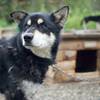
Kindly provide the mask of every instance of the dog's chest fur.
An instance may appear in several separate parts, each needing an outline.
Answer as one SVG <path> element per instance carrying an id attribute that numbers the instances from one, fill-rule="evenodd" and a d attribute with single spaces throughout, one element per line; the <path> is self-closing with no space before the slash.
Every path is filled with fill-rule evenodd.
<path id="1" fill-rule="evenodd" d="M 42 83 L 45 78 L 45 75 L 48 69 L 48 66 L 52 64 L 53 62 L 51 60 L 43 58 L 41 58 L 35 55 L 31 54 L 32 53 L 28 51 L 24 51 L 24 50 L 20 48 L 21 50 L 20 52 L 19 48 L 16 45 L 15 39 L 12 40 L 7 42 L 7 44 L 4 43 L 0 49 L 2 50 L 2 58 L 0 58 L 1 60 L 3 57 L 3 62 L 7 62 L 2 64 L 5 66 L 7 66 L 8 73 L 10 77 L 10 79 L 16 82 L 17 83 L 14 83 L 15 84 L 22 90 L 25 95 L 25 96 L 27 99 L 28 100 L 34 100 L 32 99 L 34 95 L 34 94 L 37 90 L 37 89 L 41 87 L 42 86 L 38 83 Z M 13 83 L 11 84 L 12 85 L 14 84 Z"/>
<path id="2" fill-rule="evenodd" d="M 18 51 L 17 52 L 17 48 L 13 48 L 13 47 L 9 49 L 8 50 L 8 58 L 5 59 L 7 59 L 7 63 L 9 67 L 8 72 L 9 70 L 9 74 L 11 74 L 16 78 L 18 79 L 16 80 L 25 80 L 23 79 L 31 81 L 35 83 L 42 83 L 43 79 L 45 76 L 46 71 L 48 70 L 48 66 L 53 62 L 47 59 L 43 59 L 36 56 L 32 54 L 30 53 L 32 52 L 25 53 Z M 9 58 L 11 59 L 8 59 Z"/>
<path id="3" fill-rule="evenodd" d="M 7 68 L 9 75 L 13 77 L 16 80 L 14 81 L 18 80 L 16 81 L 21 81 L 25 80 L 34 82 L 35 83 L 42 83 L 43 79 L 45 78 L 45 74 L 48 69 L 48 67 L 51 63 L 52 65 L 52 61 L 48 59 L 37 57 L 39 56 L 34 55 L 29 51 L 24 51 L 24 50 L 20 48 L 21 50 L 21 52 L 17 46 L 16 46 L 15 42 L 16 44 L 15 40 L 13 41 L 7 42 L 9 43 L 5 45 L 0 48 L 1 50 L 2 48 L 2 58 L 0 58 L 0 59 L 4 60 L 2 61 L 7 63 L 3 63 L 3 66 L 8 66 Z"/>
<path id="4" fill-rule="evenodd" d="M 25 96 L 27 99 L 28 100 L 34 100 L 35 93 L 37 93 L 38 92 L 41 87 L 42 89 L 42 85 L 40 84 L 34 84 L 34 83 L 29 81 L 23 80 L 21 84 L 20 83 L 22 91 L 24 92 Z"/>
<path id="5" fill-rule="evenodd" d="M 48 67 L 51 63 L 52 65 L 52 61 L 51 61 L 48 59 L 44 59 L 32 54 L 30 53 L 32 52 L 26 51 L 24 52 L 20 51 L 14 42 L 15 41 L 11 42 L 13 43 L 9 42 L 5 45 L 5 43 L 1 48 L 1 49 L 3 53 L 3 62 L 7 62 L 2 64 L 4 64 L 4 66 L 8 66 L 7 69 L 11 80 L 15 81 L 16 83 L 14 83 L 14 84 L 18 85 L 16 86 L 21 89 L 25 95 L 25 98 L 27 98 L 27 100 L 33 100 L 34 94 L 34 93 L 38 91 L 38 89 L 42 86 L 38 83 L 42 83 L 45 78 L 45 75 L 48 69 Z M 13 83 L 11 84 L 13 87 Z M 5 50 L 6 48 L 6 52 Z"/>

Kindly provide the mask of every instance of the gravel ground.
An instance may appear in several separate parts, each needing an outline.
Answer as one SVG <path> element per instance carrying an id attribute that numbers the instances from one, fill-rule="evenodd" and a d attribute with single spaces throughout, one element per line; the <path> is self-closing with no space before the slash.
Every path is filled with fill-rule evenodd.
<path id="1" fill-rule="evenodd" d="M 98 80 L 94 80 L 82 82 L 72 82 L 60 84 L 54 84 L 47 86 L 49 85 L 42 85 L 40 89 L 39 87 L 39 90 L 36 92 L 35 93 L 33 97 L 35 99 L 30 99 L 33 100 L 100 100 L 100 79 Z M 0 98 L 0 99 L 1 100 L 6 100 L 1 97 Z"/>
<path id="2" fill-rule="evenodd" d="M 84 82 L 72 83 L 58 84 L 47 86 L 40 87 L 42 88 L 40 89 L 39 90 L 34 96 L 34 100 L 100 100 L 100 80 L 98 81 L 97 81 L 93 80 L 95 81 Z"/>

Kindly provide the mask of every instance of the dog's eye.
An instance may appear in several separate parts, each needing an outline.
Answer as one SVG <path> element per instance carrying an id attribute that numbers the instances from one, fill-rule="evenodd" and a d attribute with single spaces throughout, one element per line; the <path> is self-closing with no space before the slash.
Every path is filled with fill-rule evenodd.
<path id="1" fill-rule="evenodd" d="M 39 25 L 45 22 L 44 21 L 42 18 L 40 18 L 37 20 L 37 24 L 39 24 Z"/>
<path id="2" fill-rule="evenodd" d="M 32 23 L 31 19 L 30 19 L 27 21 L 27 25 L 30 26 Z"/>

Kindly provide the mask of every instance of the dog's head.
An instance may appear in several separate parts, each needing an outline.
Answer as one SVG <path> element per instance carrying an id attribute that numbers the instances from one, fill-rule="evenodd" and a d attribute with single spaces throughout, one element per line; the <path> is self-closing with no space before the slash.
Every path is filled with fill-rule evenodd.
<path id="1" fill-rule="evenodd" d="M 55 12 L 49 14 L 43 13 L 29 13 L 21 11 L 17 11 L 13 12 L 10 14 L 12 19 L 16 21 L 18 23 L 20 31 L 20 35 L 23 48 L 24 46 L 27 49 L 31 50 L 32 52 L 38 56 L 45 58 L 50 58 L 51 56 L 51 50 L 55 42 L 56 42 L 60 32 L 63 27 L 64 23 L 69 11 L 69 7 L 68 6 L 64 6 L 64 7 L 60 9 Z"/>

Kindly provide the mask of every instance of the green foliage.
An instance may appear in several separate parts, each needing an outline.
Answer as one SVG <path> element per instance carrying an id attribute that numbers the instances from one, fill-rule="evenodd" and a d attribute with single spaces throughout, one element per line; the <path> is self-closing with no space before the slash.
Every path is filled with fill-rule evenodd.
<path id="1" fill-rule="evenodd" d="M 25 10 L 30 12 L 35 11 L 51 12 L 54 11 L 54 10 L 59 8 L 64 5 L 69 5 L 70 7 L 70 13 L 68 19 L 68 20 L 65 25 L 65 30 L 74 29 L 80 29 L 83 27 L 80 24 L 81 21 L 85 16 L 92 15 L 100 14 L 100 0 L 0 0 L 0 27 L 4 27 L 8 26 L 8 25 L 4 19 L 6 19 L 8 17 L 9 13 L 15 10 Z M 95 28 L 95 23 L 89 23 L 88 26 L 90 28 Z"/>
<path id="2" fill-rule="evenodd" d="M 85 1 L 81 0 L 72 0 L 74 1 L 70 0 L 69 1 L 67 0 L 65 1 L 68 1 L 69 6 L 70 4 L 70 12 L 68 20 L 68 22 L 66 22 L 65 27 L 65 31 L 69 30 L 70 29 L 82 29 L 83 27 L 81 24 L 82 19 L 86 16 L 93 15 L 100 15 L 100 12 L 94 8 L 93 7 L 94 3 L 93 5 L 93 0 L 83 0 Z M 96 27 L 96 23 L 92 22 L 91 21 L 88 25 L 87 23 L 87 27 L 90 28 L 95 28 Z M 95 0 L 95 2 L 99 1 L 100 0 Z"/>
<path id="3" fill-rule="evenodd" d="M 7 27 L 8 26 L 5 20 L 4 19 L 0 19 L 0 27 Z"/>

